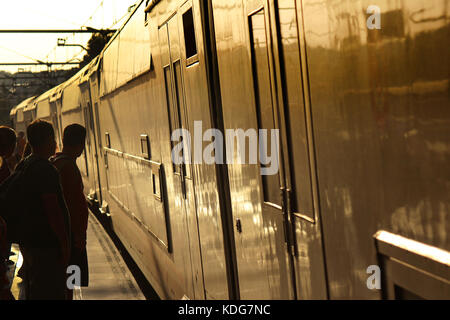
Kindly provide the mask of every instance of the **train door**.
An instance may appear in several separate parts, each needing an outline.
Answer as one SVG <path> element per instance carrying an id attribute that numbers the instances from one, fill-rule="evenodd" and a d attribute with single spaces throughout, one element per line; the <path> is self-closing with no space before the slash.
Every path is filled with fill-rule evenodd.
<path id="1" fill-rule="evenodd" d="M 99 109 L 98 74 L 101 61 L 98 61 L 94 72 L 90 76 L 89 85 L 90 83 L 91 102 L 92 100 L 91 116 L 93 128 L 93 134 L 95 147 L 95 151 L 97 178 L 97 183 L 95 187 L 96 191 L 97 200 L 100 207 L 100 211 L 103 213 L 108 213 L 108 205 L 103 196 L 103 190 L 106 186 L 105 159 L 104 159 L 101 129 L 99 121 Z"/>
<path id="2" fill-rule="evenodd" d="M 90 202 L 98 204 L 99 200 L 97 192 L 97 186 L 99 186 L 98 158 L 97 145 L 96 134 L 94 122 L 92 101 L 93 102 L 91 91 L 89 78 L 86 78 L 84 83 L 80 84 L 80 89 L 82 94 L 83 108 L 83 115 L 85 120 L 86 136 L 86 146 L 88 157 L 88 163 L 90 164 L 89 189 L 87 193 L 87 197 Z"/>
<path id="3" fill-rule="evenodd" d="M 88 80 L 80 85 L 80 89 L 82 97 L 82 108 L 84 121 L 84 125 L 86 130 L 86 144 L 85 151 L 87 174 L 88 185 L 84 185 L 86 186 L 85 192 L 89 201 L 93 203 L 97 200 L 96 193 L 95 189 L 98 184 L 97 166 L 96 159 L 96 148 L 95 143 L 94 128 L 92 116 L 92 111 L 90 90 Z"/>
<path id="4" fill-rule="evenodd" d="M 272 259 L 268 259 L 269 284 L 273 298 L 327 298 L 326 282 L 318 207 L 312 125 L 308 93 L 307 67 L 304 47 L 302 43 L 301 12 L 300 2 L 296 0 L 280 0 L 276 1 L 256 0 L 247 2 L 247 10 L 255 96 L 259 129 L 279 129 L 279 172 L 273 175 L 261 175 L 262 199 L 261 203 L 265 228 L 274 231 L 268 235 L 272 247 Z M 275 143 L 268 138 L 267 150 L 272 150 L 270 143 Z"/>
<path id="5" fill-rule="evenodd" d="M 89 99 L 87 106 L 86 115 L 88 120 L 86 125 L 87 135 L 90 142 L 90 155 L 92 176 L 91 179 L 91 190 L 89 190 L 88 197 L 89 201 L 93 202 L 98 204 L 99 198 L 96 189 L 99 184 L 98 161 L 98 155 L 97 148 L 95 131 L 92 106 L 91 101 L 93 100 Z"/>
<path id="6" fill-rule="evenodd" d="M 60 140 L 59 138 L 59 144 L 61 151 L 62 149 L 62 144 L 63 132 L 62 115 L 62 90 L 58 90 L 58 94 L 57 92 L 55 99 L 56 115 L 56 120 L 58 124 Z"/>
<path id="7" fill-rule="evenodd" d="M 291 233 L 289 237 L 293 252 L 295 267 L 297 294 L 298 298 L 305 299 L 327 299 L 327 288 L 318 194 L 314 144 L 313 123 L 309 94 L 309 85 L 308 68 L 304 35 L 301 0 L 280 0 L 271 2 L 272 33 L 275 39 L 273 49 L 276 56 L 275 63 L 278 84 L 277 95 L 280 107 L 280 117 L 283 124 L 282 136 L 283 162 L 285 174 L 286 210 L 289 220 Z"/>
<path id="8" fill-rule="evenodd" d="M 58 151 L 62 151 L 62 133 L 60 128 L 60 124 L 58 120 L 57 104 L 56 101 L 52 101 L 52 99 L 50 99 L 50 105 L 51 121 L 54 127 L 57 143 L 57 147 Z"/>
<path id="9" fill-rule="evenodd" d="M 179 129 L 184 129 L 189 130 L 183 79 L 178 20 L 178 14 L 171 18 L 159 28 L 159 37 L 161 52 L 161 57 L 165 84 L 167 104 L 168 109 L 170 134 Z M 196 218 L 196 208 L 194 194 L 194 187 L 192 175 L 192 167 L 189 160 L 179 164 L 173 163 L 172 169 L 174 178 L 176 182 L 174 187 L 176 200 L 175 202 L 181 204 L 180 209 L 183 210 L 187 220 L 189 234 L 188 234 L 192 272 L 187 270 L 188 277 L 192 274 L 191 284 L 189 284 L 188 292 L 189 298 L 200 299 L 205 299 L 202 266 L 198 234 L 198 228 Z M 183 143 L 187 143 L 187 137 L 183 136 Z M 172 141 L 172 150 L 177 143 Z M 189 155 L 185 154 L 182 156 L 186 157 Z"/>
<path id="10" fill-rule="evenodd" d="M 277 105 L 276 86 L 273 56 L 270 49 L 271 45 L 269 12 L 265 1 L 253 1 L 247 3 L 247 10 L 250 39 L 250 47 L 254 86 L 254 92 L 257 120 L 259 130 L 267 130 L 266 144 L 260 140 L 260 145 L 265 145 L 266 151 L 275 150 L 282 156 L 282 149 L 277 139 L 273 139 L 272 133 L 280 131 L 280 122 Z M 285 188 L 283 166 L 281 161 L 278 172 L 260 176 L 261 194 L 261 204 L 264 230 L 272 230 L 267 234 L 271 249 L 267 260 L 267 264 L 271 297 L 277 299 L 294 299 L 296 294 L 294 276 L 294 268 L 288 240 L 289 230 L 288 216 L 286 215 L 284 193 Z M 267 169 L 263 163 L 260 169 Z"/>

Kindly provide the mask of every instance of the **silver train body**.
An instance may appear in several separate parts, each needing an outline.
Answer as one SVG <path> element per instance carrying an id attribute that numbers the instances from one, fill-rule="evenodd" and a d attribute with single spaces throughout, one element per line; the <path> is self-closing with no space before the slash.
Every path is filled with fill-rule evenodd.
<path id="1" fill-rule="evenodd" d="M 88 130 L 85 154 L 78 159 L 89 201 L 97 202 L 101 212 L 111 217 L 114 230 L 161 299 L 319 299 L 450 298 L 449 283 L 450 142 L 449 54 L 450 6 L 446 0 L 373 0 L 212 0 L 140 1 L 134 12 L 97 58 L 68 81 L 40 96 L 25 101 L 10 112 L 14 126 L 22 131 L 31 119 L 44 118 L 54 123 L 59 144 L 63 127 L 74 122 L 83 124 Z M 278 129 L 279 170 L 274 175 L 260 175 L 263 164 L 241 164 L 236 144 L 229 164 L 211 163 L 174 164 L 171 155 L 174 144 L 170 135 L 180 127 L 192 133 L 201 120 L 202 132 L 214 127 L 223 133 L 228 129 Z M 372 14 L 378 13 L 371 5 L 380 7 L 381 29 L 368 28 Z M 201 151 L 212 143 L 200 140 Z"/>

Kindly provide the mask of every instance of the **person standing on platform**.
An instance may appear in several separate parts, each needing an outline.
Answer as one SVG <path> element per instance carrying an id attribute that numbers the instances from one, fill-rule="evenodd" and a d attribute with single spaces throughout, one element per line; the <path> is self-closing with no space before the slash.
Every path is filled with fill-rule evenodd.
<path id="1" fill-rule="evenodd" d="M 55 153 L 56 145 L 54 131 L 52 125 L 48 122 L 39 119 L 32 122 L 27 128 L 27 135 L 32 151 L 31 155 L 21 161 L 16 168 L 16 172 L 23 171 L 23 200 L 27 216 L 25 222 L 21 222 L 20 228 L 24 236 L 20 243 L 22 253 L 26 262 L 26 298 L 32 300 L 66 300 L 66 271 L 70 257 L 71 237 L 70 216 L 65 202 L 58 172 L 48 159 Z"/>
<path id="2" fill-rule="evenodd" d="M 7 269 L 8 271 L 6 260 L 9 253 L 10 247 L 8 244 L 7 237 L 6 224 L 4 220 L 0 216 L 0 274 L 0 300 L 15 300 L 10 291 L 9 284 L 9 280 L 7 276 Z"/>
<path id="3" fill-rule="evenodd" d="M 16 141 L 17 141 L 15 150 L 12 158 L 11 159 L 12 166 L 11 167 L 13 168 L 20 162 L 23 157 L 24 150 L 27 143 L 25 136 L 23 131 L 19 131 L 17 135 Z"/>
<path id="4" fill-rule="evenodd" d="M 10 158 L 13 153 L 16 146 L 16 135 L 14 130 L 8 127 L 4 126 L 0 126 L 0 184 L 10 176 L 10 170 L 7 162 L 8 158 Z"/>
<path id="5" fill-rule="evenodd" d="M 87 203 L 83 192 L 84 188 L 81 175 L 76 163 L 76 159 L 81 156 L 85 147 L 86 129 L 82 126 L 78 124 L 71 124 L 64 129 L 63 136 L 63 147 L 62 151 L 53 156 L 50 160 L 57 169 L 60 175 L 62 187 L 71 219 L 72 244 L 70 265 L 74 265 L 79 267 L 81 272 L 81 286 L 88 286 L 89 279 L 86 246 L 86 236 L 88 224 L 88 217 L 89 213 Z M 73 291 L 68 288 L 68 299 L 73 299 Z"/>
<path id="6" fill-rule="evenodd" d="M 9 257 L 11 244 L 7 240 L 7 226 L 5 221 L 0 216 L 0 300 L 15 300 L 9 289 L 9 281 L 6 274 L 7 270 L 7 261 Z M 15 130 L 5 126 L 0 126 L 0 184 L 8 178 L 10 174 L 10 171 L 6 160 L 11 156 L 16 146 Z"/>

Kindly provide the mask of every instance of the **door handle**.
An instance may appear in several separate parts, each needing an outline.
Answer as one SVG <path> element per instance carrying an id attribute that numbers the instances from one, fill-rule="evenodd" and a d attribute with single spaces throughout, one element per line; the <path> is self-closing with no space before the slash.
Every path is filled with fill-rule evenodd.
<path id="1" fill-rule="evenodd" d="M 236 221 L 236 228 L 239 233 L 242 233 L 242 228 L 241 219 L 237 218 Z"/>
<path id="2" fill-rule="evenodd" d="M 184 200 L 185 199 L 187 199 L 187 190 L 184 170 L 183 166 L 185 165 L 181 164 L 179 166 L 181 180 L 181 187 Z"/>
<path id="3" fill-rule="evenodd" d="M 290 189 L 286 188 L 281 188 L 283 196 L 283 209 L 285 225 L 286 238 L 289 252 L 293 256 L 297 256 L 298 249 L 297 247 L 295 229 L 295 220 L 292 213 L 292 193 Z"/>

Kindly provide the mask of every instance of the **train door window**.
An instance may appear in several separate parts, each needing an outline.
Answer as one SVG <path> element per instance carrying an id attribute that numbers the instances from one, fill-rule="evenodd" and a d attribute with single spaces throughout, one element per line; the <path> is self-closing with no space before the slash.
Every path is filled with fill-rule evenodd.
<path id="1" fill-rule="evenodd" d="M 286 133 L 288 144 L 288 148 L 289 166 L 292 192 L 291 205 L 293 212 L 299 214 L 308 220 L 314 220 L 311 167 L 309 147 L 308 126 L 310 123 L 308 116 L 309 112 L 305 105 L 305 95 L 302 80 L 302 72 L 305 72 L 301 66 L 302 57 L 299 49 L 299 37 L 296 0 L 279 0 L 278 3 L 277 19 L 278 33 L 281 81 L 284 85 L 282 91 L 286 122 Z"/>
<path id="2" fill-rule="evenodd" d="M 173 63 L 175 82 L 174 80 L 176 94 L 177 104 L 179 107 L 180 120 L 184 119 L 183 127 L 187 128 L 187 113 L 185 107 L 184 94 L 183 87 L 184 89 L 183 83 L 180 60 Z M 184 175 L 189 177 L 191 176 L 190 171 L 191 173 L 190 160 L 191 155 L 188 151 L 188 153 L 183 155 L 184 157 L 184 163 L 183 165 Z M 190 146 L 186 145 L 186 150 L 190 150 Z"/>
<path id="3" fill-rule="evenodd" d="M 94 127 L 92 111 L 92 107 L 90 102 L 88 102 L 87 105 L 87 110 L 89 122 L 89 127 L 92 133 L 94 133 Z"/>
<path id="4" fill-rule="evenodd" d="M 165 84 L 166 98 L 168 109 L 169 127 L 171 136 L 176 130 L 181 128 L 180 122 L 180 118 L 177 98 L 173 98 L 179 93 L 174 90 L 171 61 L 170 57 L 168 31 L 167 24 L 166 24 L 160 28 L 159 32 L 161 52 L 161 57 L 163 65 L 163 69 Z M 177 165 L 173 164 L 173 169 L 176 174 L 181 174 L 181 167 Z M 171 141 L 171 150 L 173 150 L 177 142 L 175 141 Z"/>
<path id="5" fill-rule="evenodd" d="M 197 49 L 195 33 L 195 29 L 193 15 L 192 7 L 182 14 L 183 28 L 184 36 L 184 40 L 186 53 L 187 65 L 193 63 L 196 55 L 197 55 Z"/>
<path id="6" fill-rule="evenodd" d="M 90 126 L 89 115 L 88 110 L 87 108 L 83 108 L 83 113 L 85 121 L 85 129 L 87 130 L 86 139 L 87 146 L 90 148 L 91 145 L 90 140 L 89 132 Z"/>
<path id="7" fill-rule="evenodd" d="M 249 21 L 253 66 L 253 74 L 258 123 L 260 129 L 267 129 L 269 133 L 271 129 L 275 129 L 274 112 L 270 66 L 269 62 L 265 17 L 265 9 L 260 10 L 249 17 Z M 280 183 L 278 174 L 273 175 L 262 175 L 262 179 L 264 198 L 265 202 L 281 206 Z M 271 145 L 271 139 L 267 139 L 266 150 L 272 150 Z M 261 164 L 262 168 L 265 165 Z"/>
<path id="8" fill-rule="evenodd" d="M 87 178 L 89 176 L 88 165 L 88 160 L 86 148 L 83 151 L 84 167 L 84 173 Z"/>
<path id="9" fill-rule="evenodd" d="M 83 152 L 85 161 L 85 171 L 86 176 L 89 176 L 88 164 L 88 162 L 89 164 L 87 152 L 88 154 L 88 147 L 90 153 L 90 146 L 91 148 L 89 133 L 87 131 L 86 138 L 87 147 L 85 147 Z M 85 120 L 85 128 L 87 129 L 89 128 L 88 117 L 87 108 L 83 108 L 82 106 Z"/>
<path id="10" fill-rule="evenodd" d="M 178 27 L 176 18 L 172 18 L 171 20 L 161 27 L 159 33 L 164 76 L 165 80 L 166 94 L 169 116 L 169 123 L 171 134 L 178 129 L 187 128 L 187 113 L 185 109 L 185 101 L 180 50 Z M 190 157 L 190 153 L 181 155 L 185 158 L 182 165 L 173 165 L 174 172 L 190 177 L 191 168 L 188 159 L 185 157 Z M 182 136 L 180 141 L 171 141 L 172 151 L 179 142 L 186 142 Z M 189 145 L 185 145 L 184 151 L 190 150 Z"/>
<path id="11" fill-rule="evenodd" d="M 167 106 L 168 104 L 169 121 L 170 135 L 176 130 L 180 128 L 179 123 L 179 116 L 177 108 L 175 106 L 175 101 L 173 97 L 173 90 L 171 72 L 170 66 L 164 67 L 164 73 L 166 92 Z M 173 168 L 176 173 L 181 173 L 179 166 L 173 165 Z M 171 150 L 173 150 L 176 144 L 176 141 L 171 141 Z"/>
<path id="12" fill-rule="evenodd" d="M 96 101 L 94 104 L 94 110 L 96 118 L 96 122 L 95 122 L 97 126 L 97 137 L 99 145 L 100 150 L 102 147 L 101 130 L 98 121 L 99 121 L 98 104 Z"/>

